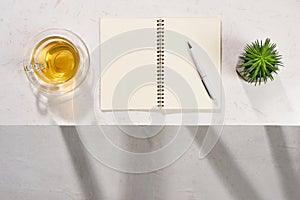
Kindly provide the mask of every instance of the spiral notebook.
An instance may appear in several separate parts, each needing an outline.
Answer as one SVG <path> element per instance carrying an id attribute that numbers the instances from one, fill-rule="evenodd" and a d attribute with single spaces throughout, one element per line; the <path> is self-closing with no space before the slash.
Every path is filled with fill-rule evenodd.
<path id="1" fill-rule="evenodd" d="M 220 100 L 221 88 L 221 22 L 219 18 L 211 17 L 206 18 L 140 18 L 128 19 L 108 18 L 100 19 L 100 56 L 101 62 L 100 99 L 100 106 L 102 111 L 121 110 L 150 110 L 154 109 L 177 110 L 210 110 L 217 107 L 210 98 L 202 82 L 188 50 L 187 40 L 193 45 L 206 72 L 218 100 Z"/>

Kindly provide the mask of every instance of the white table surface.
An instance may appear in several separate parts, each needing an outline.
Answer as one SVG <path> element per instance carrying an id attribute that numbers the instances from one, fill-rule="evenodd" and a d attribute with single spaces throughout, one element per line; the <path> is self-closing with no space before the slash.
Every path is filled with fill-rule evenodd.
<path id="1" fill-rule="evenodd" d="M 0 4 L 2 9 L 0 16 L 1 29 L 0 36 L 0 117 L 0 124 L 4 125 L 65 124 L 96 124 L 100 121 L 106 124 L 114 124 L 112 116 L 106 115 L 96 121 L 89 117 L 93 112 L 85 112 L 85 107 L 80 108 L 74 116 L 74 100 L 54 105 L 43 106 L 38 104 L 33 94 L 22 68 L 22 60 L 25 46 L 31 37 L 42 30 L 55 27 L 68 29 L 80 35 L 92 53 L 99 43 L 99 32 L 98 21 L 100 17 L 141 17 L 174 16 L 178 17 L 199 16 L 220 16 L 222 20 L 222 74 L 225 96 L 224 103 L 225 115 L 222 121 L 225 125 L 248 124 L 266 125 L 270 124 L 281 125 L 300 125 L 300 86 L 298 82 L 300 77 L 299 63 L 300 51 L 300 0 L 274 1 L 269 0 L 257 1 L 250 1 L 228 0 L 221 1 L 213 0 L 207 1 L 187 0 L 183 1 L 177 0 L 162 1 L 158 0 L 146 1 L 127 0 L 109 1 L 74 1 L 68 0 L 46 1 L 14 1 L 2 0 Z M 285 67 L 281 69 L 275 81 L 256 87 L 244 82 L 237 76 L 235 69 L 239 56 L 245 44 L 258 39 L 264 39 L 269 36 L 273 42 L 277 43 L 279 52 L 283 55 L 283 60 Z M 211 117 L 205 117 L 196 124 L 211 124 Z M 176 115 L 168 119 L 167 124 L 177 124 Z M 96 106 L 84 101 L 79 104 L 85 105 Z M 81 119 L 76 119 L 79 115 Z M 139 124 L 144 124 L 141 120 Z"/>

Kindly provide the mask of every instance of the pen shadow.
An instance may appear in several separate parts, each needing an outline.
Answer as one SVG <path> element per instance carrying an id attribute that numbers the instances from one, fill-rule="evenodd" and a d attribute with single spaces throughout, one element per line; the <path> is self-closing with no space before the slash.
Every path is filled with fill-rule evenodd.
<path id="1" fill-rule="evenodd" d="M 275 167 L 275 169 L 278 173 L 281 187 L 283 189 L 283 193 L 284 199 L 289 200 L 299 199 L 300 195 L 300 177 L 298 172 L 297 174 L 295 167 L 292 167 L 293 165 L 291 156 L 289 152 L 291 150 L 293 150 L 293 146 L 290 146 L 285 139 L 285 135 L 290 133 L 285 133 L 282 127 L 276 126 L 265 126 L 264 128 L 268 140 L 271 153 Z M 296 130 L 299 130 L 298 126 Z M 290 130 L 292 129 L 287 129 Z"/>
<path id="2" fill-rule="evenodd" d="M 78 134 L 76 127 L 72 126 L 60 126 L 61 133 L 68 150 L 69 154 L 70 154 L 72 163 L 74 167 L 77 177 L 80 183 L 81 188 L 84 195 L 85 199 L 96 200 L 103 199 L 103 197 L 101 193 L 101 188 L 96 178 L 97 177 L 95 173 L 94 172 L 89 159 L 89 154 L 86 152 L 84 147 L 83 147 Z"/>
<path id="3" fill-rule="evenodd" d="M 233 198 L 238 200 L 243 199 L 254 199 L 259 200 L 263 198 L 260 195 L 252 185 L 249 180 L 245 173 L 241 170 L 238 164 L 233 157 L 232 154 L 223 143 L 221 139 L 219 139 L 217 144 L 213 147 L 209 153 L 205 158 L 208 162 L 215 173 L 217 174 L 224 186 L 232 196 Z M 208 126 L 198 128 L 197 136 L 195 141 L 200 150 L 203 147 L 205 139 L 204 139 L 206 135 L 209 134 L 208 136 L 213 138 L 217 137 L 218 133 L 216 133 L 215 129 L 211 129 L 208 134 Z"/>

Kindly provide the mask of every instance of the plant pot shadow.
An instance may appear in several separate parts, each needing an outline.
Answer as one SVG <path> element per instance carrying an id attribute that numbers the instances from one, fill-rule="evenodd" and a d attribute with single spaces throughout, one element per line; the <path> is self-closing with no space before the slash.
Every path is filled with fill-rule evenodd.
<path id="1" fill-rule="evenodd" d="M 254 111 L 257 116 L 258 117 L 262 118 L 263 123 L 270 122 L 283 122 L 282 115 L 278 115 L 278 113 L 283 113 L 292 112 L 292 108 L 286 92 L 281 81 L 279 77 L 275 77 L 275 80 L 264 83 L 255 86 L 255 84 L 247 82 L 241 78 L 240 79 L 243 90 L 244 90 L 250 104 L 249 106 L 252 111 Z"/>

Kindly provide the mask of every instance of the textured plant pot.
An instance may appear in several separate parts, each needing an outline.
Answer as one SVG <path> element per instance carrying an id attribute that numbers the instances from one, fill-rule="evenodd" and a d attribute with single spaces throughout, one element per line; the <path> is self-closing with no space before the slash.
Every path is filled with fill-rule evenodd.
<path id="1" fill-rule="evenodd" d="M 237 64 L 236 69 L 236 71 L 239 76 L 244 80 L 247 82 L 249 81 L 249 78 L 243 75 L 245 74 L 243 72 L 244 68 L 243 67 L 239 67 Z"/>
<path id="2" fill-rule="evenodd" d="M 243 62 L 240 58 L 236 66 L 236 71 L 239 76 L 244 80 L 247 82 L 249 81 L 249 78 L 245 76 L 244 75 L 243 73 L 244 67 L 240 67 L 241 64 L 243 64 Z"/>

